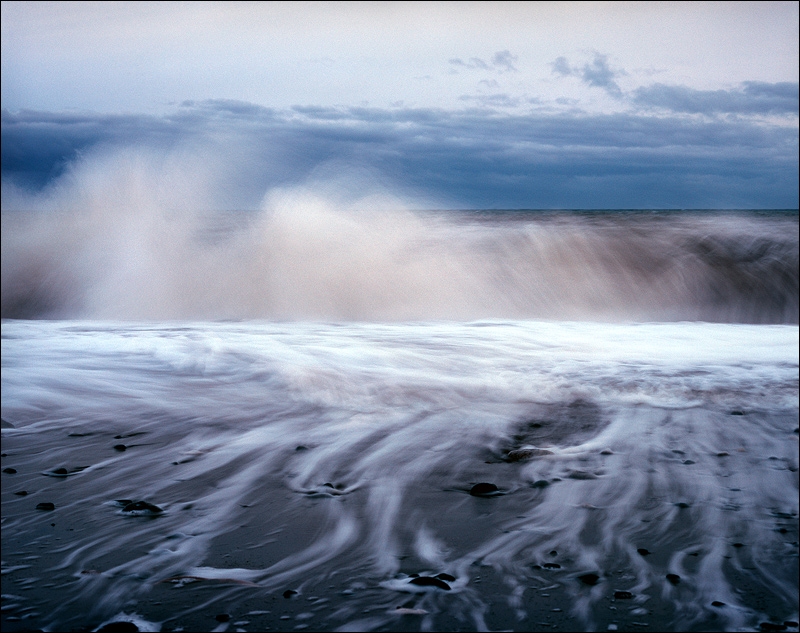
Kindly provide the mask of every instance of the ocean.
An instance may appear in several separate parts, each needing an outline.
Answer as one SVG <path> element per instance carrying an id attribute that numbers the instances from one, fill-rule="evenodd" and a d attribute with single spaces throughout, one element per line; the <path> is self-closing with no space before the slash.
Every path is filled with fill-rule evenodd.
<path id="1" fill-rule="evenodd" d="M 2 452 L 3 630 L 94 630 L 113 622 L 131 621 L 141 630 L 520 630 L 798 630 L 798 212 L 579 211 L 437 212 L 344 211 L 308 204 L 301 215 L 275 205 L 268 214 L 161 214 L 120 226 L 96 214 L 3 214 L 2 285 Z"/>

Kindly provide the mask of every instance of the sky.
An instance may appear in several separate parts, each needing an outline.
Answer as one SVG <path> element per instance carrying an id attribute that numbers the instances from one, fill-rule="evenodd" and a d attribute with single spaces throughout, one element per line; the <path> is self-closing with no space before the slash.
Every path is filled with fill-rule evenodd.
<path id="1" fill-rule="evenodd" d="M 139 165 L 158 189 L 171 191 L 173 205 L 182 191 L 202 181 L 209 208 L 258 208 L 272 189 L 322 183 L 331 191 L 388 191 L 414 206 L 437 208 L 798 208 L 798 2 L 611 2 L 607 3 L 513 2 L 2 2 L 2 147 L 3 209 L 23 206 L 78 174 Z"/>

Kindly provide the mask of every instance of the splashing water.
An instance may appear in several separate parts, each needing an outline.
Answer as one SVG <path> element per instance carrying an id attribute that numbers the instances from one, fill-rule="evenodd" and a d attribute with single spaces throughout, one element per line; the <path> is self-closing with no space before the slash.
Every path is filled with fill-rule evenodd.
<path id="1" fill-rule="evenodd" d="M 4 463 L 18 472 L 3 475 L 5 591 L 40 614 L 32 621 L 54 629 L 98 625 L 123 612 L 168 627 L 205 628 L 220 611 L 258 628 L 303 625 L 325 630 L 540 628 L 628 628 L 636 622 L 674 630 L 741 629 L 772 618 L 797 621 L 798 333 L 796 326 L 725 324 L 611 324 L 532 321 L 486 321 L 467 323 L 142 323 L 4 321 L 2 348 L 3 420 Z M 151 517 L 124 511 L 130 500 L 145 500 L 164 511 Z M 469 494 L 477 483 L 495 484 L 496 495 Z M 54 511 L 35 511 L 39 502 L 54 502 Z"/>

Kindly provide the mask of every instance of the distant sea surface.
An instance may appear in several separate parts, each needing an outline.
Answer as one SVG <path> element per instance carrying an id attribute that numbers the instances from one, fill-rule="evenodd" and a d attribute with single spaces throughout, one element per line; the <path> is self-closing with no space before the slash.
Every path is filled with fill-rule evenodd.
<path id="1" fill-rule="evenodd" d="M 312 207 L 303 214 L 156 216 L 123 232 L 88 216 L 3 214 L 2 431 L 3 630 L 70 630 L 128 619 L 144 630 L 278 629 L 347 630 L 625 630 L 749 630 L 773 626 L 798 627 L 798 212 L 553 212 L 343 213 Z"/>

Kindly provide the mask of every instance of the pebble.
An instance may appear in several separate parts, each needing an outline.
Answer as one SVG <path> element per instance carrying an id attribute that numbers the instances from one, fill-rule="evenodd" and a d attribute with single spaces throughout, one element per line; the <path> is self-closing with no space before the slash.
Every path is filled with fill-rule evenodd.
<path id="1" fill-rule="evenodd" d="M 12 493 L 18 496 L 25 496 L 29 493 L 27 491 L 23 490 Z"/>
<path id="2" fill-rule="evenodd" d="M 579 581 L 586 585 L 593 586 L 599 581 L 600 577 L 597 573 L 588 573 L 587 574 L 583 574 L 577 577 Z"/>
<path id="3" fill-rule="evenodd" d="M 455 581 L 456 579 L 455 577 L 447 573 L 438 573 L 436 577 L 444 581 L 451 582 Z"/>
<path id="4" fill-rule="evenodd" d="M 412 579 L 409 583 L 419 586 L 431 586 L 439 588 L 445 590 L 449 590 L 451 589 L 449 585 L 438 577 L 431 577 L 421 576 Z"/>
<path id="5" fill-rule="evenodd" d="M 469 494 L 475 496 L 492 496 L 498 493 L 499 491 L 498 487 L 495 484 L 491 483 L 482 482 L 474 485 L 470 490 Z"/>
<path id="6" fill-rule="evenodd" d="M 230 621 L 231 617 L 229 614 L 225 613 L 221 614 L 219 614 L 215 616 L 215 620 L 221 623 L 227 622 Z"/>
<path id="7" fill-rule="evenodd" d="M 132 501 L 123 507 L 123 512 L 129 513 L 137 515 L 154 515 L 164 513 L 163 509 L 155 505 L 145 501 Z"/>
<path id="8" fill-rule="evenodd" d="M 725 603 L 720 601 L 714 600 L 716 601 L 712 601 L 711 605 L 715 607 L 720 607 L 725 606 Z"/>
<path id="9" fill-rule="evenodd" d="M 36 508 L 37 510 L 41 510 L 50 511 L 55 509 L 55 505 L 53 503 L 49 502 L 41 502 L 37 504 Z"/>
<path id="10" fill-rule="evenodd" d="M 522 448 L 509 451 L 506 457 L 507 461 L 514 462 L 522 461 L 537 457 L 548 455 L 553 455 L 552 451 L 546 449 L 532 448 Z"/>
<path id="11" fill-rule="evenodd" d="M 297 590 L 288 589 L 283 592 L 283 596 L 285 599 L 289 599 L 298 594 Z"/>
<path id="12" fill-rule="evenodd" d="M 679 575 L 670 573 L 666 575 L 666 579 L 672 584 L 675 585 L 679 584 L 680 580 L 680 576 Z"/>
<path id="13" fill-rule="evenodd" d="M 550 485 L 550 484 L 551 483 L 546 480 L 539 480 L 534 482 L 530 485 L 534 488 L 544 488 Z"/>
<path id="14" fill-rule="evenodd" d="M 615 591 L 614 596 L 615 599 L 631 599 L 633 598 L 633 594 L 631 592 L 622 590 L 624 591 Z"/>
<path id="15" fill-rule="evenodd" d="M 121 452 L 126 450 L 127 448 L 127 446 L 123 444 L 118 444 L 113 446 L 114 449 Z"/>
<path id="16" fill-rule="evenodd" d="M 122 621 L 118 622 L 109 623 L 98 629 L 98 633 L 123 633 L 136 632 L 140 630 L 135 623 L 128 621 Z"/>
<path id="17" fill-rule="evenodd" d="M 16 474 L 17 472 L 17 470 L 9 467 L 10 468 L 6 468 L 1 472 L 8 474 Z"/>
<path id="18" fill-rule="evenodd" d="M 637 551 L 640 555 L 645 556 L 649 555 L 651 552 L 648 550 L 644 548 L 638 548 Z"/>

